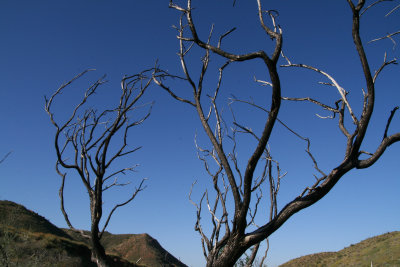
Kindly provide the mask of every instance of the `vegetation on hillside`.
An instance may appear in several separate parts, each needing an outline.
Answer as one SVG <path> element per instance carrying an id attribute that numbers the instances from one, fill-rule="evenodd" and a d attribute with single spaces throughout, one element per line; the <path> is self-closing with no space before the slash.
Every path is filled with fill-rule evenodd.
<path id="1" fill-rule="evenodd" d="M 19 229 L 4 225 L 0 225 L 0 244 L 2 248 L 1 262 L 0 266 L 75 266 L 97 266 L 90 261 L 90 250 L 86 245 L 69 239 L 46 233 L 31 232 L 20 228 Z"/>
<path id="2" fill-rule="evenodd" d="M 296 267 L 300 266 L 315 267 L 320 267 L 324 266 L 328 267 L 351 266 L 371 266 L 371 261 L 374 266 L 380 266 L 391 267 L 400 266 L 400 231 L 396 232 L 392 232 L 366 239 L 357 244 L 353 244 L 337 252 L 326 252 L 308 255 L 294 259 L 284 264 L 280 265 L 280 267 Z"/>
<path id="3" fill-rule="evenodd" d="M 63 230 L 51 224 L 48 220 L 34 212 L 29 210 L 22 206 L 10 201 L 0 201 L 0 266 L 28 266 L 32 267 L 39 266 L 53 266 L 60 267 L 83 266 L 94 267 L 97 265 L 91 261 L 91 254 L 89 242 L 80 235 L 70 230 Z M 184 267 L 186 266 L 165 250 L 161 246 L 156 240 L 147 234 L 133 235 L 134 234 L 116 235 L 105 232 L 102 241 L 107 253 L 108 260 L 111 266 L 120 267 L 168 266 L 173 267 Z"/>
<path id="4" fill-rule="evenodd" d="M 23 206 L 13 202 L 4 200 L 5 201 L 0 201 L 0 225 L 8 225 L 19 229 L 23 229 L 32 232 L 36 232 L 52 234 L 59 237 L 70 238 L 70 236 L 60 229 L 52 224 L 46 219 L 38 214 L 32 211 L 27 209 Z"/>
<path id="5" fill-rule="evenodd" d="M 68 229 L 60 229 L 38 214 L 20 205 L 10 201 L 0 201 L 0 266 L 60 266 L 96 266 L 91 260 L 89 242 L 80 235 Z M 367 239 L 357 244 L 352 245 L 337 252 L 326 252 L 313 254 L 293 259 L 279 267 L 295 267 L 302 266 L 313 267 L 370 266 L 371 262 L 376 266 L 400 266 L 400 231 L 388 233 Z M 102 241 L 112 266 L 130 267 L 155 266 L 185 267 L 185 265 L 161 247 L 157 240 L 146 234 L 126 234 L 114 235 L 105 231 Z"/>
<path id="6" fill-rule="evenodd" d="M 181 262 L 172 255 L 161 246 L 156 239 L 147 234 L 119 234 L 117 235 L 105 232 L 101 241 L 107 253 L 113 255 L 123 258 L 131 262 L 148 266 L 161 266 L 182 267 L 187 266 Z M 75 240 L 79 240 L 87 244 L 89 241 L 84 239 L 80 234 L 74 232 L 69 229 L 63 229 Z"/>

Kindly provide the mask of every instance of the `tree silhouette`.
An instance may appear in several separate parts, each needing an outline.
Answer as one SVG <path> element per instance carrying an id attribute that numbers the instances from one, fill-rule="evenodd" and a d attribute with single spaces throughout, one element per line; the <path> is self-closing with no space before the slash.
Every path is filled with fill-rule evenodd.
<path id="1" fill-rule="evenodd" d="M 115 161 L 136 151 L 142 147 L 128 148 L 128 134 L 133 127 L 141 125 L 150 115 L 151 110 L 151 104 L 140 104 L 141 98 L 152 83 L 152 74 L 147 71 L 134 75 L 124 77 L 121 81 L 121 94 L 118 103 L 115 108 L 98 110 L 90 107 L 84 109 L 87 101 L 105 81 L 102 77 L 87 88 L 81 102 L 73 108 L 70 116 L 62 123 L 56 122 L 52 107 L 53 103 L 70 84 L 91 70 L 86 70 L 58 88 L 52 96 L 45 101 L 45 108 L 56 131 L 54 143 L 57 157 L 56 169 L 62 180 L 59 194 L 61 201 L 61 209 L 68 226 L 73 230 L 79 232 L 84 236 L 89 237 L 91 242 L 92 260 L 99 266 L 108 266 L 106 255 L 100 240 L 115 210 L 131 202 L 139 192 L 145 189 L 143 178 L 126 201 L 115 205 L 107 215 L 102 229 L 100 231 L 100 223 L 103 216 L 103 193 L 107 190 L 119 186 L 127 186 L 130 182 L 120 183 L 116 176 L 134 171 L 136 166 L 113 170 L 112 165 Z M 86 236 L 82 230 L 78 230 L 72 226 L 64 206 L 64 186 L 67 173 L 63 173 L 61 168 L 67 171 L 76 172 L 89 196 L 91 224 L 90 236 Z M 132 119 L 135 113 L 140 114 L 139 109 L 146 106 L 150 107 L 139 119 Z"/>

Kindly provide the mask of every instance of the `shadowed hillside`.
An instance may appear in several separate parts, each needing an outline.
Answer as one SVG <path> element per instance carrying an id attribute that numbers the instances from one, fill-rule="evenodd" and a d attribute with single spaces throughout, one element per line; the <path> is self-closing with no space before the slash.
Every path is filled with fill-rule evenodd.
<path id="1" fill-rule="evenodd" d="M 64 231 L 55 226 L 46 219 L 38 214 L 32 211 L 27 209 L 23 206 L 10 201 L 0 201 L 0 224 L 5 225 L 11 226 L 18 229 L 23 229 L 32 232 L 36 232 L 52 234 L 60 237 L 71 238 Z"/>
<path id="2" fill-rule="evenodd" d="M 94 267 L 97 266 L 90 261 L 90 251 L 88 247 L 81 243 L 65 238 L 46 233 L 32 232 L 23 229 L 19 229 L 3 225 L 0 225 L 0 244 L 1 248 L 0 259 L 0 266 L 65 266 L 83 266 Z"/>
<path id="3" fill-rule="evenodd" d="M 371 266 L 371 261 L 374 267 L 381 267 L 379 266 L 391 267 L 400 266 L 400 232 L 396 231 L 373 237 L 365 240 L 336 252 L 325 252 L 308 255 L 294 259 L 284 264 L 280 265 L 280 267 L 297 267 L 301 266 L 314 267 L 322 267 L 357 266 Z"/>
<path id="4" fill-rule="evenodd" d="M 32 211 L 29 210 L 22 206 L 10 201 L 0 201 L 0 266 L 63 266 L 67 267 L 74 266 L 97 266 L 90 261 L 90 252 L 88 241 L 70 230 L 61 229 L 51 224 L 48 220 Z M 102 241 L 108 255 L 111 266 L 120 267 L 161 266 L 182 267 L 186 266 L 165 250 L 161 246 L 156 240 L 147 234 L 131 235 L 132 234 L 119 235 L 115 235 L 105 232 Z"/>

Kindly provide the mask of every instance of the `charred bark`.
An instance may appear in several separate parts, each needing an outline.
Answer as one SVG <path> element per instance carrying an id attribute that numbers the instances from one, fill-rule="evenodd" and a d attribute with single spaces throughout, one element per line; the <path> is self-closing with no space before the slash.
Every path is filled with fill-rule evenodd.
<path id="1" fill-rule="evenodd" d="M 355 50 L 358 56 L 363 74 L 361 78 L 365 83 L 367 90 L 363 94 L 361 114 L 357 114 L 348 98 L 348 93 L 336 79 L 323 70 L 308 65 L 292 63 L 282 50 L 283 42 L 283 33 L 277 21 L 278 12 L 274 10 L 262 10 L 261 0 L 256 0 L 260 25 L 267 37 L 273 41 L 273 48 L 271 54 L 262 50 L 243 54 L 234 54 L 222 48 L 222 41 L 237 28 L 234 28 L 221 35 L 214 46 L 211 41 L 214 29 L 212 25 L 208 38 L 203 40 L 199 35 L 192 14 L 192 0 L 187 0 L 187 6 L 177 5 L 171 0 L 170 7 L 182 13 L 177 27 L 179 46 L 179 55 L 183 76 L 173 75 L 156 67 L 153 79 L 159 86 L 175 99 L 194 108 L 205 133 L 210 142 L 210 148 L 202 147 L 196 143 L 198 157 L 204 164 L 206 173 L 212 180 L 215 198 L 210 200 L 209 191 L 204 192 L 199 202 L 195 203 L 191 198 L 193 185 L 189 195 L 190 200 L 197 210 L 195 229 L 200 234 L 204 255 L 207 261 L 207 266 L 233 266 L 245 252 L 252 248 L 254 253 L 249 260 L 254 261 L 259 245 L 278 229 L 294 214 L 314 204 L 328 194 L 339 180 L 351 170 L 370 167 L 378 160 L 389 146 L 400 141 L 400 133 L 388 134 L 388 130 L 397 109 L 393 109 L 388 119 L 381 143 L 373 154 L 361 150 L 375 106 L 375 80 L 385 67 L 397 63 L 397 59 L 388 60 L 385 55 L 383 64 L 372 74 L 360 33 L 361 15 L 374 6 L 384 1 L 379 0 L 365 8 L 365 0 L 358 0 L 356 5 L 352 0 L 346 0 L 352 13 L 351 29 Z M 232 110 L 233 124 L 224 127 L 226 120 L 222 117 L 221 108 L 216 100 L 220 93 L 224 72 L 228 65 L 261 58 L 264 64 L 268 81 L 254 80 L 263 85 L 272 88 L 270 95 L 270 105 L 265 103 L 261 104 L 231 97 L 231 103 L 241 103 L 265 112 L 266 116 L 261 133 L 257 133 L 250 127 L 240 124 L 236 119 Z M 343 157 L 338 159 L 337 167 L 326 172 L 321 169 L 311 150 L 311 141 L 290 128 L 278 118 L 282 101 L 307 101 L 332 113 L 328 117 L 318 116 L 323 119 L 336 119 L 340 131 L 346 139 Z M 278 211 L 277 198 L 281 180 L 284 176 L 268 145 L 272 131 L 278 122 L 306 144 L 305 154 L 312 162 L 314 168 L 318 175 L 314 175 L 316 182 L 307 187 L 295 198 Z M 277 67 L 280 58 L 288 63 L 280 67 L 308 69 L 322 75 L 328 82 L 320 82 L 337 90 L 339 97 L 329 105 L 309 96 L 298 98 L 282 96 L 280 76 Z M 217 86 L 206 93 L 204 80 L 209 66 L 211 53 L 228 60 L 219 69 Z M 238 133 L 253 136 L 257 145 L 248 158 L 245 166 L 240 166 L 237 154 Z M 270 191 L 270 213 L 269 220 L 263 220 L 258 226 L 255 219 L 264 190 L 261 185 L 268 183 Z M 186 58 L 194 47 L 204 51 L 199 79 L 192 78 Z M 185 98 L 180 96 L 166 84 L 167 77 L 186 81 L 193 94 L 191 98 Z M 211 231 L 208 235 L 202 226 L 203 206 L 207 206 L 211 221 Z M 395 37 L 399 32 L 395 32 L 372 41 Z M 224 138 L 231 140 L 231 150 L 228 151 Z M 232 201 L 233 211 L 228 212 L 228 200 Z M 256 168 L 261 169 L 263 173 L 255 175 Z M 217 165 L 213 172 L 209 162 Z M 204 102 L 208 99 L 209 107 L 205 108 Z M 367 159 L 361 159 L 360 155 L 368 155 Z M 265 23 L 264 17 L 269 19 L 271 23 Z"/>

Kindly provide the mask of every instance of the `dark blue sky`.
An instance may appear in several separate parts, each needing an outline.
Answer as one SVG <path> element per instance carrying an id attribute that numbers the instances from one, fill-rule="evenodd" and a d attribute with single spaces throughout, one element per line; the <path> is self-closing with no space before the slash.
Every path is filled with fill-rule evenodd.
<path id="1" fill-rule="evenodd" d="M 87 68 L 97 69 L 69 88 L 70 92 L 56 103 L 60 117 L 72 107 L 89 83 L 106 74 L 109 81 L 98 93 L 93 104 L 104 105 L 118 97 L 119 83 L 123 75 L 136 73 L 153 65 L 157 59 L 161 67 L 173 73 L 181 74 L 177 55 L 178 45 L 172 25 L 178 24 L 179 12 L 168 8 L 168 1 L 119 1 L 89 0 L 52 1 L 2 0 L 0 5 L 0 119 L 2 123 L 0 153 L 14 152 L 0 167 L 0 199 L 8 199 L 22 204 L 44 216 L 58 226 L 66 227 L 59 209 L 58 189 L 60 180 L 54 169 L 55 153 L 53 146 L 54 130 L 44 110 L 44 95 L 48 96 L 63 83 Z M 137 173 L 132 176 L 133 185 L 143 177 L 148 177 L 147 188 L 128 206 L 117 211 L 108 229 L 112 233 L 148 233 L 160 241 L 161 245 L 190 266 L 204 266 L 199 236 L 194 232 L 195 210 L 186 197 L 194 180 L 200 181 L 192 197 L 199 200 L 202 191 L 210 184 L 197 157 L 193 141 L 196 130 L 203 145 L 207 145 L 193 109 L 175 101 L 155 86 L 145 96 L 142 102 L 155 101 L 152 115 L 142 128 L 132 131 L 130 142 L 133 146 L 143 145 L 143 149 L 120 164 L 140 163 Z M 269 266 L 274 266 L 294 257 L 316 252 L 337 250 L 371 236 L 399 229 L 400 213 L 400 187 L 398 145 L 393 145 L 375 166 L 367 170 L 353 171 L 346 175 L 322 201 L 294 216 L 270 238 Z M 295 63 L 303 63 L 320 68 L 332 75 L 350 93 L 349 99 L 359 117 L 361 111 L 363 80 L 360 66 L 351 37 L 351 13 L 346 1 L 331 0 L 319 1 L 274 0 L 263 3 L 265 9 L 277 9 L 280 14 L 278 21 L 283 30 L 285 54 Z M 272 42 L 263 33 L 258 23 L 256 1 L 237 0 L 235 8 L 229 1 L 208 1 L 193 1 L 195 19 L 201 38 L 206 39 L 211 23 L 215 23 L 215 38 L 235 26 L 237 30 L 224 41 L 223 47 L 229 51 L 244 53 L 262 49 L 271 52 Z M 340 163 L 344 155 L 345 139 L 338 129 L 336 120 L 320 120 L 314 114 L 330 115 L 312 104 L 283 102 L 279 118 L 301 134 L 312 139 L 312 148 L 322 168 L 328 172 Z M 313 184 L 315 170 L 304 152 L 304 144 L 281 126 L 277 125 L 270 146 L 282 169 L 288 173 L 281 185 L 280 207 L 301 193 L 303 187 Z M 400 102 L 400 94 L 398 84 L 399 66 L 392 66 L 387 68 L 377 82 L 376 108 L 364 149 L 372 152 L 380 142 L 390 110 Z M 261 87 L 253 82 L 254 75 L 259 79 L 267 79 L 265 67 L 259 62 L 230 65 L 223 86 L 222 103 L 232 94 L 248 99 L 252 98 L 265 106 L 269 105 L 269 88 Z M 280 69 L 283 95 L 295 97 L 310 96 L 331 103 L 340 97 L 334 88 L 318 85 L 324 78 L 307 70 L 293 69 Z M 398 11 L 385 19 L 384 14 L 396 3 L 385 3 L 363 15 L 361 31 L 365 42 L 400 28 Z M 71 174 L 66 189 L 66 201 L 72 222 L 78 228 L 88 228 L 89 224 L 87 197 L 78 180 Z M 388 39 L 377 43 L 365 44 L 372 69 L 377 69 L 382 62 L 385 50 L 389 58 L 399 56 L 399 48 L 392 49 L 393 45 Z M 257 131 L 265 115 L 238 104 L 236 110 L 243 120 Z M 128 191 L 116 190 L 105 195 L 105 206 L 110 207 L 114 201 L 123 200 Z M 203 53 L 195 50 L 189 61 L 194 76 L 201 68 L 200 58 Z M 246 140 L 240 147 L 244 163 L 255 144 Z M 217 73 L 209 73 L 207 85 L 214 86 Z M 393 121 L 391 132 L 400 131 L 398 115 Z M 212 57 L 212 68 L 220 67 L 221 59 Z M 183 86 L 176 89 L 183 94 L 189 89 Z"/>

